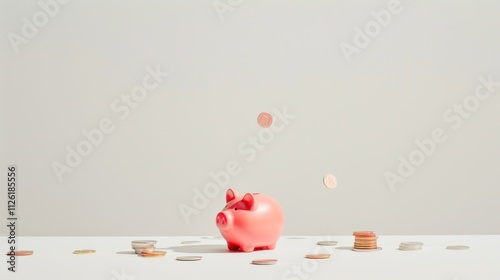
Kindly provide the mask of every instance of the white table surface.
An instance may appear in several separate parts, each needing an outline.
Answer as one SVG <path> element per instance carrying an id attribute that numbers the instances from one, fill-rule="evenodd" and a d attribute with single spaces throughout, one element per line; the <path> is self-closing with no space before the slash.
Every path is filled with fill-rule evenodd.
<path id="1" fill-rule="evenodd" d="M 227 251 L 224 240 L 219 237 L 184 236 L 180 237 L 153 237 L 149 236 L 123 237 L 18 237 L 19 250 L 34 250 L 33 256 L 17 257 L 16 262 L 17 273 L 8 272 L 8 263 L 3 262 L 0 274 L 0 279 L 62 279 L 66 280 L 81 279 L 131 280 L 156 279 L 277 279 L 337 279 L 424 280 L 473 280 L 500 279 L 500 235 L 475 236 L 379 236 L 378 243 L 382 250 L 375 252 L 355 252 L 350 250 L 354 240 L 354 236 L 335 236 L 281 237 L 275 250 L 258 251 L 249 253 Z M 160 258 L 145 258 L 133 254 L 130 243 L 138 239 L 153 239 L 158 241 L 156 248 L 167 250 L 167 256 Z M 399 243 L 404 241 L 419 241 L 425 243 L 421 251 L 398 251 Z M 250 264 L 252 259 L 274 258 L 279 260 L 275 265 L 259 266 Z M 323 260 L 310 260 L 304 258 L 307 253 L 330 252 L 331 258 Z M 174 260 L 177 256 L 200 255 L 204 258 L 196 262 L 182 262 Z M 334 247 L 317 246 L 316 242 L 322 240 L 338 240 L 338 245 Z M 446 245 L 468 245 L 471 249 L 460 251 L 445 250 Z M 76 255 L 71 252 L 78 249 L 95 249 L 97 253 L 89 255 Z M 0 250 L 6 254 L 8 249 L 5 237 L 0 237 Z M 182 244 L 181 241 L 201 241 L 195 244 Z"/>

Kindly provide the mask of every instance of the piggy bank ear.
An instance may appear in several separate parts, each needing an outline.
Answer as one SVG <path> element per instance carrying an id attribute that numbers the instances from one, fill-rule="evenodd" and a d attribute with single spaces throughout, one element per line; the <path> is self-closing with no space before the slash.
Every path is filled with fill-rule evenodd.
<path id="1" fill-rule="evenodd" d="M 234 190 L 230 189 L 229 188 L 226 192 L 226 203 L 235 199 L 236 198 L 237 194 Z"/>
<path id="2" fill-rule="evenodd" d="M 255 202 L 254 197 L 252 194 L 248 193 L 247 192 L 241 201 L 245 206 L 246 209 L 249 210 L 254 210 L 254 206 Z"/>

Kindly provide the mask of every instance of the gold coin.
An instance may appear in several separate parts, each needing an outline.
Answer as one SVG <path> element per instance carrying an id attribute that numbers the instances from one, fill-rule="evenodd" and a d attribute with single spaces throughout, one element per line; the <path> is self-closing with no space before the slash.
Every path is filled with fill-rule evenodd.
<path id="1" fill-rule="evenodd" d="M 325 259 L 330 258 L 330 254 L 309 254 L 305 256 L 307 257 L 305 258 L 312 259 Z"/>
<path id="2" fill-rule="evenodd" d="M 92 254 L 96 252 L 96 250 L 89 249 L 86 249 L 82 250 L 77 250 L 73 251 L 73 254 Z"/>
<path id="3" fill-rule="evenodd" d="M 252 264 L 257 265 L 273 265 L 279 260 L 275 259 L 257 259 L 252 261 Z"/>

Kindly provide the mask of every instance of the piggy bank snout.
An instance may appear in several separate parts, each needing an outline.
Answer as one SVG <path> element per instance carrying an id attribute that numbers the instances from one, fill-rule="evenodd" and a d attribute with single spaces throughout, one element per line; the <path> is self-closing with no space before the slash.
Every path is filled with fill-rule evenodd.
<path id="1" fill-rule="evenodd" d="M 228 215 L 222 212 L 221 212 L 217 215 L 216 219 L 216 223 L 219 229 L 223 230 L 227 230 L 230 229 L 232 222 L 232 216 L 230 215 Z"/>

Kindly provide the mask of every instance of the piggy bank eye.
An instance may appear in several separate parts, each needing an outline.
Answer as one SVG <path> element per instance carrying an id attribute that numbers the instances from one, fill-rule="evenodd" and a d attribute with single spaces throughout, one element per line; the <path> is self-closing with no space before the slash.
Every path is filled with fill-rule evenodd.
<path id="1" fill-rule="evenodd" d="M 239 208 L 234 208 L 235 211 L 239 210 L 237 209 Z"/>

